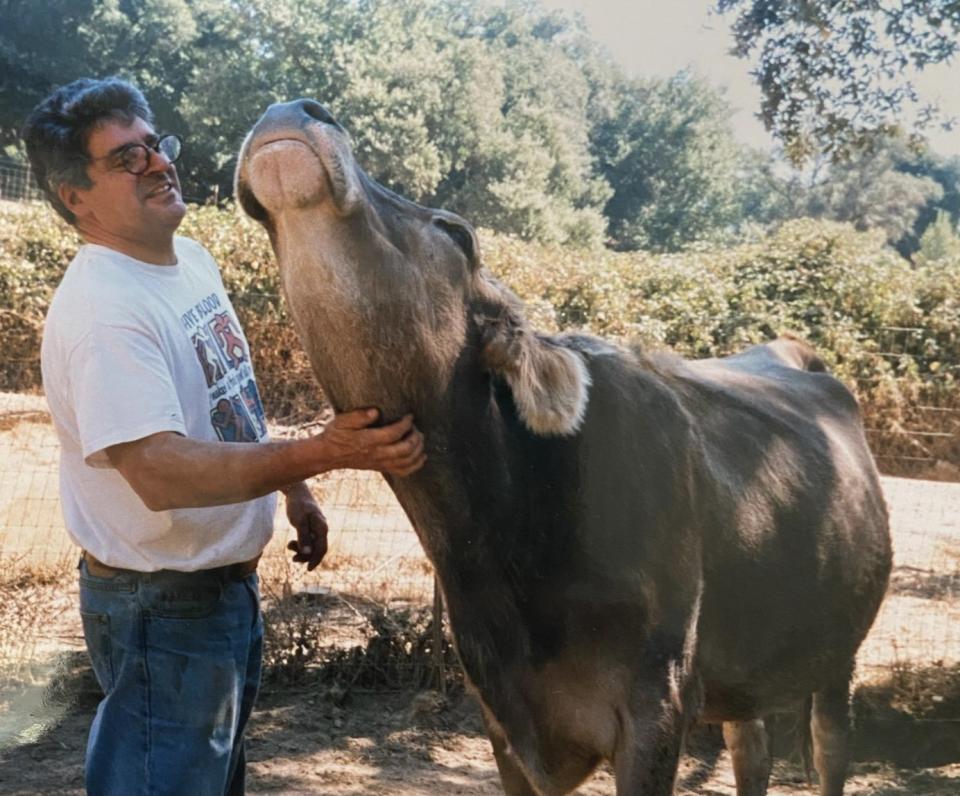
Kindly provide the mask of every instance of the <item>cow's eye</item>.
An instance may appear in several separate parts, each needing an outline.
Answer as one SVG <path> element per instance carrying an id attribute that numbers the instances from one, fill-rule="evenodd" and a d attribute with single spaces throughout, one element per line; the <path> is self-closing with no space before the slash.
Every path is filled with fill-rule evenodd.
<path id="1" fill-rule="evenodd" d="M 436 218 L 433 223 L 444 231 L 459 247 L 463 252 L 469 262 L 472 263 L 476 260 L 476 254 L 474 246 L 473 238 L 469 230 L 461 224 L 456 223 L 443 218 Z"/>

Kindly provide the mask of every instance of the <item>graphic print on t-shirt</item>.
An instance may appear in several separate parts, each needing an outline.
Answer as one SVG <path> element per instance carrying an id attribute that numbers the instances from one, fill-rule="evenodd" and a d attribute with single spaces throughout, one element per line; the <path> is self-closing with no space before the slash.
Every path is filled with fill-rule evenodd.
<path id="1" fill-rule="evenodd" d="M 240 388 L 240 393 L 244 404 L 251 418 L 256 421 L 260 435 L 266 434 L 265 415 L 256 384 L 251 378 L 247 383 Z"/>
<path id="2" fill-rule="evenodd" d="M 220 440 L 227 442 L 256 442 L 267 433 L 264 410 L 254 379 L 247 346 L 238 324 L 229 307 L 218 294 L 212 293 L 181 315 L 181 324 L 188 334 L 209 389 L 211 425 Z"/>
<path id="3" fill-rule="evenodd" d="M 208 387 L 212 387 L 225 376 L 225 368 L 216 349 L 209 340 L 205 331 L 201 329 L 190 338 L 204 373 Z"/>
<path id="4" fill-rule="evenodd" d="M 211 419 L 215 430 L 221 440 L 227 442 L 255 442 L 259 440 L 259 435 L 254 428 L 252 421 L 239 398 L 220 398 L 215 408 L 211 413 Z"/>
<path id="5" fill-rule="evenodd" d="M 235 330 L 233 320 L 227 312 L 216 314 L 213 319 L 208 325 L 220 349 L 226 356 L 231 368 L 236 368 L 248 359 L 246 347 L 242 339 Z"/>

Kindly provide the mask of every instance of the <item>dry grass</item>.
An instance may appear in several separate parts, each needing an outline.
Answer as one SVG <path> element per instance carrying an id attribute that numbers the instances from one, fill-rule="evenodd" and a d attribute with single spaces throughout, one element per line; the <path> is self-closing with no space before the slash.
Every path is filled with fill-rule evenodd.
<path id="1" fill-rule="evenodd" d="M 4 559 L 0 574 L 0 682 L 32 682 L 37 672 L 45 672 L 45 662 L 52 652 L 76 645 L 79 621 L 76 616 L 76 559 L 66 556 L 52 562 L 45 560 L 38 563 L 23 555 Z"/>
<path id="2" fill-rule="evenodd" d="M 314 480 L 312 485 L 330 522 L 330 549 L 322 568 L 312 573 L 290 563 L 285 546 L 290 534 L 281 506 L 276 519 L 277 531 L 261 563 L 261 582 L 268 621 L 268 662 L 277 681 L 296 681 L 315 674 L 323 662 L 337 661 L 359 681 L 394 682 L 421 679 L 419 658 L 399 659 L 401 669 L 392 672 L 383 659 L 384 650 L 428 648 L 419 641 L 427 614 L 417 613 L 432 600 L 433 572 L 409 524 L 383 480 L 373 473 L 339 472 Z M 77 648 L 82 641 L 75 609 L 74 566 L 77 554 L 64 533 L 57 495 L 56 438 L 42 416 L 43 400 L 39 396 L 0 394 L 0 416 L 9 421 L 0 433 L 0 559 L 4 562 L 0 594 L 0 661 L 5 671 L 29 675 L 30 663 L 56 648 Z M 896 563 L 889 595 L 861 652 L 858 683 L 914 705 L 917 716 L 931 710 L 941 685 L 923 685 L 954 677 L 960 664 L 960 485 L 884 478 L 884 490 L 891 509 Z M 294 436 L 316 430 L 274 427 L 275 437 Z M 383 639 L 396 637 L 407 640 L 397 644 Z"/>

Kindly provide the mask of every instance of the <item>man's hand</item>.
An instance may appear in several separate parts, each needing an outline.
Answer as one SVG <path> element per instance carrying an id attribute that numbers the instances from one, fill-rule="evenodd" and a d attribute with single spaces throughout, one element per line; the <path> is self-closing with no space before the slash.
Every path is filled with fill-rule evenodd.
<path id="1" fill-rule="evenodd" d="M 288 542 L 287 548 L 295 553 L 292 561 L 307 564 L 307 570 L 311 571 L 317 567 L 327 552 L 327 539 L 328 527 L 324 515 L 305 482 L 301 482 L 283 491 L 286 498 L 286 508 L 288 520 L 297 532 L 297 540 Z"/>
<path id="2" fill-rule="evenodd" d="M 426 460 L 423 435 L 414 427 L 412 415 L 408 415 L 389 425 L 370 429 L 380 414 L 377 409 L 364 409 L 337 414 L 318 437 L 324 448 L 328 469 L 346 468 L 378 471 L 397 476 L 406 476 L 420 469 Z"/>

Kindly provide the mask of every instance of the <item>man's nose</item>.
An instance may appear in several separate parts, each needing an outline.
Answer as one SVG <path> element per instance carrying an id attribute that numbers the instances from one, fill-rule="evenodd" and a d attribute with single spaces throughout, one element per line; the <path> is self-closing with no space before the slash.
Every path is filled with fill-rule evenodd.
<path id="1" fill-rule="evenodd" d="M 160 150 L 152 147 L 147 147 L 147 154 L 148 160 L 147 167 L 143 173 L 145 174 L 155 172 L 165 172 L 171 167 L 172 163 Z"/>

